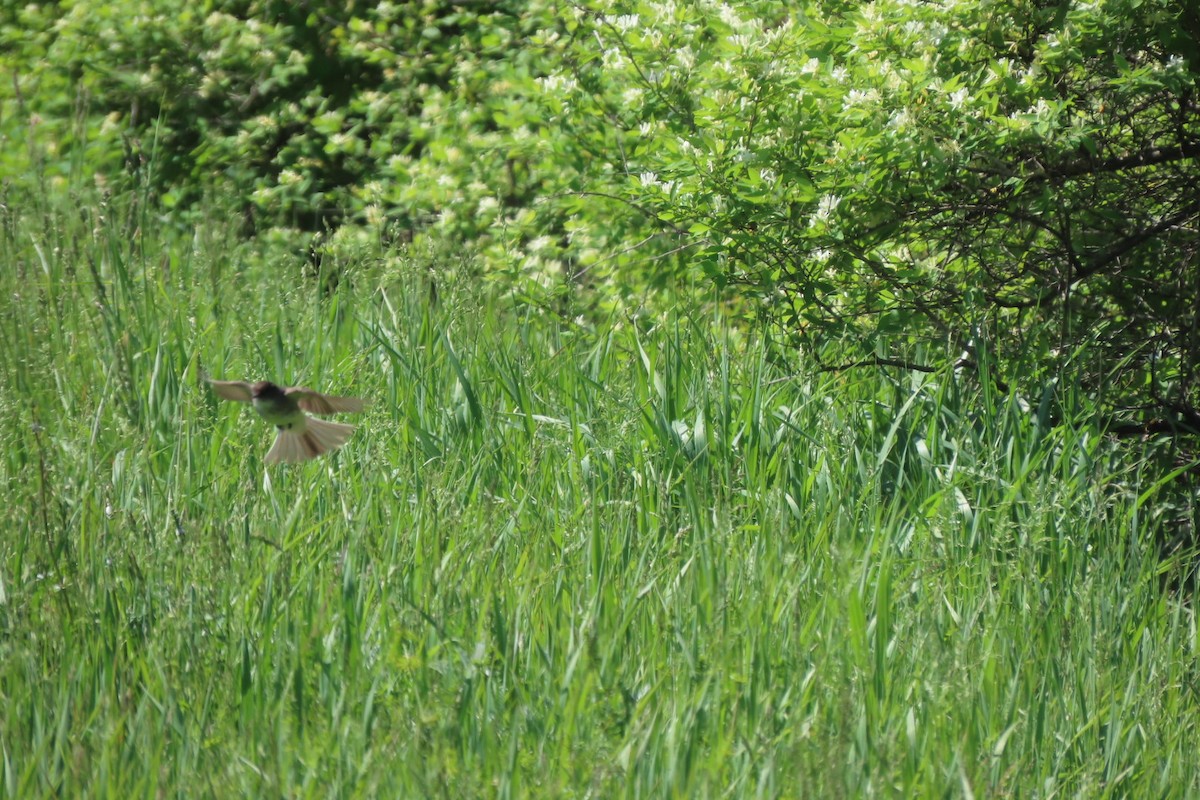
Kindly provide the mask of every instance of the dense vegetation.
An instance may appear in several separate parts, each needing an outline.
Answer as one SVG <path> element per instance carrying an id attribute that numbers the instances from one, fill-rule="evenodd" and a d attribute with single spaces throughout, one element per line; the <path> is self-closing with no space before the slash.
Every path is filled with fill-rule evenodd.
<path id="1" fill-rule="evenodd" d="M 105 4 L 65 1 L 0 6 L 0 268 L 0 471 L 0 783 L 6 796 L 1192 796 L 1200 791 L 1196 625 L 1191 603 L 1192 436 L 1197 433 L 1200 19 L 1164 0 L 1061 3 L 617 2 L 364 3 L 138 0 Z M 267 426 L 208 392 L 203 374 L 303 382 L 375 399 L 344 451 L 300 467 L 264 468 Z"/>
<path id="2" fill-rule="evenodd" d="M 1037 396 L 1058 376 L 1087 385 L 1106 424 L 1126 432 L 1200 431 L 1196 268 L 1200 137 L 1200 13 L 1165 0 L 1058 3 L 768 3 L 450 3 L 426 0 L 379 4 L 218 0 L 183 14 L 174 0 L 123 4 L 50 3 L 9 10 L 2 41 L 16 50 L 16 107 L 58 121 L 46 136 L 88 165 L 148 187 L 169 208 L 214 191 L 233 198 L 245 232 L 281 226 L 403 241 L 416 237 L 480 248 L 488 274 L 510 286 L 547 287 L 589 308 L 642 297 L 647 289 L 697 273 L 736 286 L 811 350 L 832 339 L 849 346 L 846 358 L 936 365 L 954 357 L 988 370 L 985 379 Z M 1032 349 L 1040 369 L 1018 372 Z"/>

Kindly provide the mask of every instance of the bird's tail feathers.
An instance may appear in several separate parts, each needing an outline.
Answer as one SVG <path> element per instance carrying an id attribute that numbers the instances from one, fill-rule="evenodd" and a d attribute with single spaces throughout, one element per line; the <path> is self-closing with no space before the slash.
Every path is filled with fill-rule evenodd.
<path id="1" fill-rule="evenodd" d="M 272 464 L 282 462 L 302 462 L 316 457 L 331 450 L 339 448 L 347 441 L 356 427 L 348 424 L 328 421 L 309 417 L 305 419 L 302 426 L 298 425 L 289 430 L 280 429 L 274 444 L 265 458 L 265 463 Z"/>

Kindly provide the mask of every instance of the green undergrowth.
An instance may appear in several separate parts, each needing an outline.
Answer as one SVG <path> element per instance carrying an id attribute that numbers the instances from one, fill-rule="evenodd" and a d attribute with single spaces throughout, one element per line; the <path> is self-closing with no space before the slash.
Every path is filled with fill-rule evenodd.
<path id="1" fill-rule="evenodd" d="M 5 490 L 0 526 L 0 786 L 7 797 L 488 797 L 1188 796 L 1200 791 L 1195 622 L 1190 604 L 1164 581 L 1153 508 L 1163 478 L 1080 422 L 1057 423 L 956 373 L 817 372 L 802 352 L 772 359 L 765 335 L 729 324 L 712 298 L 668 313 L 585 321 L 506 299 L 382 251 L 314 268 L 235 242 L 221 216 L 188 230 L 83 198 L 8 203 L 0 233 L 4 314 L 0 314 L 0 460 Z M 272 432 L 244 406 L 216 401 L 202 376 L 291 381 L 373 400 L 350 443 L 335 455 L 298 466 L 264 466 Z"/>

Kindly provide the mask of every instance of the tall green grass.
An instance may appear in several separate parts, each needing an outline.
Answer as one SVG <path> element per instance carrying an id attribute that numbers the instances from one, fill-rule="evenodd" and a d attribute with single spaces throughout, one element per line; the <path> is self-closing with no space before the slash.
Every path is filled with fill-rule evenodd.
<path id="1" fill-rule="evenodd" d="M 4 482 L 0 568 L 0 782 L 7 797 L 310 796 L 472 797 L 1189 796 L 1200 792 L 1196 626 L 1190 603 L 1162 589 L 1156 527 L 1149 523 L 1157 477 L 1080 422 L 1059 424 L 955 375 L 820 374 L 800 355 L 780 366 L 761 335 L 731 326 L 711 307 L 585 324 L 516 303 L 499 304 L 470 282 L 440 275 L 434 304 L 427 274 L 383 252 L 325 266 L 342 277 L 335 287 L 281 252 L 238 244 L 219 215 L 191 228 L 85 198 L 8 200 L 0 232 L 3 313 L 0 317 L 0 453 Z M 350 443 L 335 455 L 300 466 L 265 467 L 272 432 L 243 406 L 215 401 L 204 376 L 292 381 L 375 400 Z"/>

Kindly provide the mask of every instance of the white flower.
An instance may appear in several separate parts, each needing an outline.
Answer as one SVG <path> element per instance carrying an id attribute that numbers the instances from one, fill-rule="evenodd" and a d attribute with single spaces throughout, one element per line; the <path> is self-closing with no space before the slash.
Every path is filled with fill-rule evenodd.
<path id="1" fill-rule="evenodd" d="M 1053 117 L 1053 111 L 1044 98 L 1039 98 L 1036 104 L 1028 109 L 1026 113 L 1040 120 L 1045 120 Z"/>
<path id="2" fill-rule="evenodd" d="M 623 53 L 618 48 L 609 48 L 602 53 L 602 63 L 605 68 L 612 70 L 621 70 L 625 69 L 628 63 Z"/>
<path id="3" fill-rule="evenodd" d="M 577 88 L 577 81 L 572 77 L 556 73 L 537 79 L 544 90 L 550 93 L 556 93 L 561 92 L 565 93 L 573 91 Z"/>
<path id="4" fill-rule="evenodd" d="M 828 221 L 841 202 L 841 198 L 835 195 L 827 194 L 820 198 L 817 209 L 813 218 L 813 223 Z"/>
<path id="5" fill-rule="evenodd" d="M 735 28 L 741 27 L 743 23 L 741 19 L 736 13 L 732 7 L 723 3 L 718 8 L 718 12 L 722 22 L 730 27 Z"/>
<path id="6" fill-rule="evenodd" d="M 869 90 L 851 89 L 847 94 L 843 102 L 843 110 L 847 109 L 854 106 L 868 103 L 877 99 L 878 93 L 873 89 Z"/>
<path id="7" fill-rule="evenodd" d="M 609 19 L 613 26 L 623 33 L 636 29 L 639 25 L 639 17 L 635 14 L 619 15 L 614 19 Z"/>
<path id="8" fill-rule="evenodd" d="M 892 112 L 887 123 L 888 127 L 898 131 L 903 130 L 909 127 L 912 121 L 911 116 L 907 108 L 901 108 Z"/>

